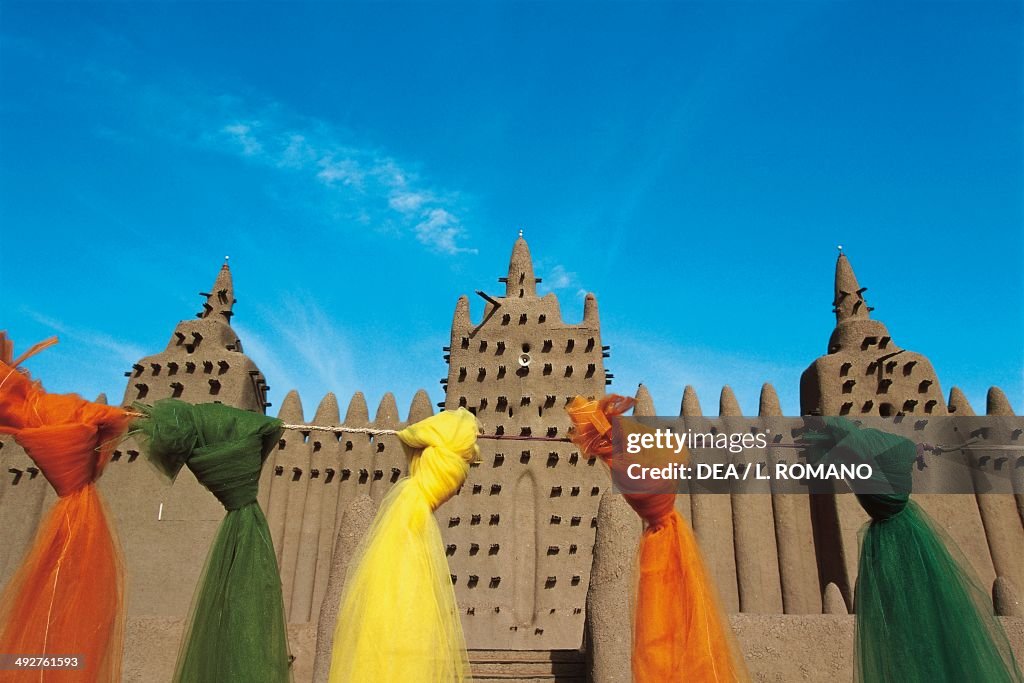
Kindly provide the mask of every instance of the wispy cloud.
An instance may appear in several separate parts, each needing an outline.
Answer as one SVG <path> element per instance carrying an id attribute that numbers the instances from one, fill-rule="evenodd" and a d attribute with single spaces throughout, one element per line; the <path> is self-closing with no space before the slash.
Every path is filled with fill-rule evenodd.
<path id="1" fill-rule="evenodd" d="M 40 327 L 35 332 L 39 338 L 51 333 L 59 336 L 60 344 L 26 360 L 25 365 L 34 377 L 42 381 L 49 392 L 73 392 L 89 398 L 105 393 L 109 400 L 119 401 L 124 390 L 125 382 L 121 372 L 147 354 L 143 347 L 89 327 L 72 324 L 24 306 L 19 312 Z M 16 354 L 27 347 L 28 343 L 19 338 Z"/>
<path id="2" fill-rule="evenodd" d="M 274 388 L 283 389 L 275 394 L 278 401 L 285 391 L 295 388 L 321 394 L 321 396 L 305 396 L 305 401 L 318 400 L 328 390 L 343 391 L 359 384 L 349 340 L 333 319 L 315 303 L 315 299 L 301 292 L 293 292 L 272 309 L 263 309 L 259 314 L 261 319 L 255 327 L 235 323 L 235 328 L 243 342 L 246 353 L 257 363 Z M 307 381 L 309 377 L 316 377 L 315 385 Z"/>
<path id="3" fill-rule="evenodd" d="M 91 62 L 73 72 L 72 81 L 87 86 L 93 95 L 101 93 L 104 105 L 116 105 L 119 116 L 94 130 L 97 136 L 127 144 L 144 144 L 153 135 L 178 144 L 192 145 L 262 167 L 278 176 L 271 184 L 270 196 L 290 209 L 315 210 L 315 216 L 331 229 L 371 226 L 390 237 L 408 236 L 433 253 L 450 256 L 475 253 L 467 226 L 468 207 L 459 192 L 439 185 L 421 172 L 422 165 L 390 153 L 370 138 L 335 123 L 307 116 L 271 99 L 218 92 L 196 81 L 147 82 L 131 74 Z"/>
<path id="4" fill-rule="evenodd" d="M 319 206 L 319 217 L 330 229 L 370 225 L 389 235 L 408 235 L 429 250 L 444 255 L 475 253 L 465 222 L 468 211 L 458 192 L 437 186 L 421 174 L 419 164 L 398 158 L 363 136 L 342 126 L 302 114 L 274 101 L 215 92 L 197 82 L 144 82 L 118 70 L 116 79 L 108 75 L 109 69 L 93 64 L 78 69 L 76 79 L 110 95 L 105 101 L 123 102 L 120 130 L 106 124 L 96 132 L 107 139 L 125 142 L 143 141 L 146 133 L 234 157 L 281 175 L 273 195 L 277 200 L 301 207 Z M 134 119 L 122 116 L 124 112 L 137 114 Z"/>
<path id="5" fill-rule="evenodd" d="M 444 208 L 432 208 L 422 213 L 422 219 L 414 228 L 419 241 L 445 253 L 453 254 L 465 251 L 476 252 L 472 249 L 459 247 L 457 243 L 462 234 L 462 228 L 457 218 Z"/>
<path id="6" fill-rule="evenodd" d="M 577 284 L 577 278 L 575 273 L 567 271 L 563 265 L 559 264 L 551 269 L 547 276 L 548 286 L 552 289 L 563 289 Z"/>
<path id="7" fill-rule="evenodd" d="M 432 199 L 430 195 L 422 192 L 413 192 L 404 191 L 393 193 L 389 200 L 389 204 L 392 209 L 405 213 L 417 212 L 423 205 Z"/>
<path id="8" fill-rule="evenodd" d="M 58 335 L 90 349 L 112 355 L 117 362 L 123 365 L 129 365 L 146 355 L 142 347 L 123 341 L 104 333 L 90 329 L 67 325 L 61 321 L 30 309 L 24 309 L 24 313 L 30 318 L 39 324 L 57 333 Z"/>
<path id="9" fill-rule="evenodd" d="M 235 321 L 232 325 L 243 344 L 244 353 L 253 360 L 267 380 L 270 387 L 269 394 L 274 405 L 279 407 L 284 394 L 289 390 L 299 388 L 299 379 L 308 376 L 304 368 L 278 344 L 272 340 L 273 334 L 265 334 L 246 324 Z M 306 396 L 307 402 L 312 397 Z"/>
<path id="10" fill-rule="evenodd" d="M 272 388 L 271 399 L 276 407 L 270 412 L 277 413 L 286 392 L 298 389 L 306 419 L 312 419 L 319 402 L 327 392 L 334 392 L 339 399 L 343 417 L 347 400 L 356 391 L 364 391 L 372 416 L 384 390 L 393 392 L 404 412 L 415 391 L 423 386 L 421 369 L 439 362 L 435 340 L 423 339 L 398 345 L 384 340 L 368 352 L 342 325 L 322 308 L 310 294 L 301 291 L 291 293 L 273 307 L 259 307 L 251 324 L 234 322 L 233 326 L 243 342 L 246 353 L 262 371 Z M 356 350 L 361 354 L 356 363 Z"/>
<path id="11" fill-rule="evenodd" d="M 262 145 L 252 133 L 252 126 L 244 123 L 233 123 L 222 128 L 222 131 L 238 143 L 241 153 L 245 156 L 255 156 L 260 154 L 264 151 Z"/>
<path id="12" fill-rule="evenodd" d="M 265 113 L 255 120 L 236 120 L 220 127 L 219 134 L 209 139 L 214 147 L 281 171 L 304 174 L 353 205 L 352 215 L 361 223 L 376 221 L 403 226 L 423 245 L 436 252 L 444 254 L 475 253 L 475 249 L 465 246 L 467 232 L 453 202 L 426 187 L 417 174 L 393 158 L 375 149 L 342 143 L 337 131 L 323 123 L 305 120 L 298 116 L 282 117 L 278 106 L 271 115 Z"/>
<path id="13" fill-rule="evenodd" d="M 573 290 L 577 297 L 585 297 L 587 291 L 581 284 L 577 273 L 570 271 L 562 264 L 556 264 L 547 268 L 542 260 L 537 263 L 538 274 L 543 278 L 538 290 L 542 294 L 569 290 Z"/>

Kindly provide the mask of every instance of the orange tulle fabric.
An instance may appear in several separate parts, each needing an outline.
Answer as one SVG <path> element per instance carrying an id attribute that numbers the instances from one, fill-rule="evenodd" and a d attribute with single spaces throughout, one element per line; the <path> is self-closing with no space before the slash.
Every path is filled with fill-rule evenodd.
<path id="1" fill-rule="evenodd" d="M 81 658 L 82 666 L 74 670 L 0 671 L 0 681 L 120 681 L 124 623 L 123 562 L 95 483 L 111 455 L 115 443 L 128 427 L 130 417 L 121 408 L 91 403 L 75 395 L 47 394 L 39 383 L 14 366 L 9 343 L 0 338 L 0 433 L 12 435 L 55 489 L 60 499 L 42 519 L 34 540 L 21 565 L 0 596 L 0 654 Z"/>
<path id="2" fill-rule="evenodd" d="M 638 569 L 633 632 L 632 672 L 635 683 L 663 683 L 669 681 L 720 682 L 749 681 L 749 675 L 718 601 L 715 586 L 705 567 L 700 551 L 689 525 L 675 509 L 674 482 L 653 482 L 649 492 L 622 494 L 627 502 L 646 523 L 639 547 Z M 600 457 L 611 467 L 613 479 L 624 475 L 628 460 L 615 456 L 612 436 L 613 420 L 633 407 L 634 400 L 614 394 L 597 401 L 576 397 L 567 409 L 574 426 L 572 438 L 584 453 Z"/>

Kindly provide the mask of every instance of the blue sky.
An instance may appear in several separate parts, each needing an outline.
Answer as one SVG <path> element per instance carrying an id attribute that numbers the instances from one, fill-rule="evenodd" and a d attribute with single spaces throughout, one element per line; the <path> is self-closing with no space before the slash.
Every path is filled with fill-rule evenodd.
<path id="1" fill-rule="evenodd" d="M 373 409 L 385 391 L 393 391 L 404 410 L 419 386 L 441 401 L 442 354 L 457 296 L 479 288 L 498 293 L 516 230 L 523 228 L 546 286 L 559 295 L 566 320 L 579 320 L 584 290 L 597 293 L 616 391 L 647 382 L 662 413 L 677 411 L 684 384 L 696 385 L 706 412 L 715 411 L 722 384 L 732 385 L 746 413 L 755 412 L 761 382 L 773 381 L 789 414 L 798 410 L 798 374 L 827 347 L 836 243 L 844 245 L 870 301 L 898 344 L 929 356 L 945 390 L 959 385 L 980 412 L 989 385 L 1001 385 L 1019 412 L 1024 409 L 1024 192 L 1022 9 L 1018 2 L 803 2 L 490 3 L 1 3 L 0 16 L 0 320 L 21 347 L 56 332 L 62 343 L 27 364 L 51 389 L 120 398 L 131 362 L 164 347 L 177 320 L 194 316 L 225 255 L 230 254 L 238 301 L 235 322 L 247 350 L 267 374 L 276 406 L 288 388 L 299 388 L 308 416 L 326 391 L 365 391 Z"/>

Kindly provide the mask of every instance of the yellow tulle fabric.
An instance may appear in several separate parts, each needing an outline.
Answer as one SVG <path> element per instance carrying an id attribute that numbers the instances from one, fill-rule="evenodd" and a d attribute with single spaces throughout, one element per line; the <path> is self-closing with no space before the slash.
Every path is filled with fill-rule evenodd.
<path id="1" fill-rule="evenodd" d="M 457 492 L 467 476 L 470 462 L 477 458 L 478 421 L 471 413 L 462 409 L 445 411 L 404 429 L 397 435 L 405 444 L 420 451 L 411 456 L 409 476 L 399 481 L 385 498 L 368 535 L 350 565 L 340 607 L 333 648 L 329 683 L 401 682 L 406 683 L 451 683 L 471 680 L 465 642 L 441 535 L 432 512 Z"/>

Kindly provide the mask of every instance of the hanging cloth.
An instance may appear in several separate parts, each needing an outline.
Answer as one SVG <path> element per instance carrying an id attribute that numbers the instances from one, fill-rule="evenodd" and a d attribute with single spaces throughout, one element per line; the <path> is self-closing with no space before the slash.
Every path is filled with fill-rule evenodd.
<path id="1" fill-rule="evenodd" d="M 157 401 L 153 406 L 135 405 L 145 416 L 134 421 L 131 432 L 140 436 L 149 460 L 172 481 L 185 465 L 228 511 L 211 546 L 197 589 L 178 656 L 173 681 L 183 683 L 279 683 L 291 680 L 281 581 L 267 521 L 256 499 L 262 464 L 279 440 L 283 424 L 277 419 L 215 403 L 194 405 L 173 399 Z"/>
<path id="2" fill-rule="evenodd" d="M 37 345 L 17 360 L 12 360 L 13 349 L 5 334 L 0 331 L 0 433 L 12 435 L 56 491 L 59 499 L 44 516 L 24 560 L 0 596 L 0 653 L 79 658 L 79 668 L 0 672 L 3 681 L 115 681 L 120 679 L 124 632 L 123 565 L 120 549 L 110 525 L 109 516 L 95 484 L 131 418 L 121 408 L 89 402 L 74 394 L 50 394 L 16 364 L 57 340 L 53 339 Z"/>
<path id="3" fill-rule="evenodd" d="M 658 492 L 622 494 L 627 502 L 643 520 L 645 526 L 640 542 L 633 633 L 632 663 L 633 679 L 636 683 L 662 683 L 668 681 L 691 681 L 703 683 L 727 683 L 750 680 L 744 662 L 735 643 L 729 624 L 719 605 L 715 586 L 705 566 L 698 546 L 689 525 L 674 508 L 674 484 L 669 480 Z M 577 396 L 566 409 L 574 426 L 572 438 L 584 454 L 601 458 L 614 470 L 626 464 L 623 457 L 615 455 L 611 435 L 613 419 L 633 407 L 633 399 L 612 394 L 596 401 Z"/>
<path id="4" fill-rule="evenodd" d="M 990 596 L 975 577 L 957 547 L 910 498 L 912 487 L 912 469 L 917 457 L 917 446 L 906 438 L 874 429 L 862 428 L 844 417 L 827 417 L 822 428 L 804 436 L 812 446 L 807 457 L 812 462 L 868 463 L 873 469 L 867 487 L 850 481 L 858 500 L 871 519 L 862 532 L 855 598 L 856 620 L 855 656 L 856 679 L 861 683 L 958 683 L 962 681 L 984 681 L 988 683 L 1020 683 L 1024 681 L 1000 622 L 994 615 Z"/>
<path id="5" fill-rule="evenodd" d="M 351 562 L 342 596 L 333 646 L 330 683 L 358 683 L 394 681 L 405 683 L 451 683 L 471 680 L 465 642 L 446 556 L 434 510 L 456 493 L 468 474 L 470 462 L 478 457 L 477 436 L 479 425 L 473 414 L 462 408 L 440 413 L 401 430 L 397 436 L 415 451 L 411 457 L 408 476 L 397 482 L 384 499 L 371 528 Z"/>

